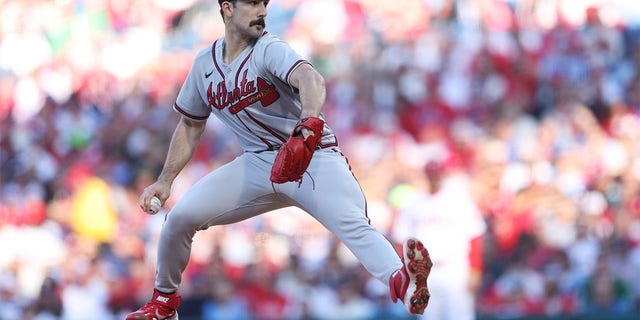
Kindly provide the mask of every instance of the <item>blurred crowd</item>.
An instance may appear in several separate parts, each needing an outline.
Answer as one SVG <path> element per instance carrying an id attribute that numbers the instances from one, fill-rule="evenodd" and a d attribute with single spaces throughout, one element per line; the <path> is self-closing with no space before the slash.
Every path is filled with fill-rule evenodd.
<path id="1" fill-rule="evenodd" d="M 271 0 L 266 28 L 284 38 L 326 76 L 328 96 L 324 111 L 366 195 L 371 223 L 397 244 L 393 231 L 394 219 L 427 185 L 422 168 L 429 161 L 440 161 L 446 173 L 464 174 L 486 223 L 482 284 L 477 290 L 477 315 L 491 317 L 605 315 L 611 317 L 640 314 L 640 7 L 635 0 Z M 170 108 L 196 52 L 224 33 L 215 0 L 0 0 L 0 319 L 120 319 L 150 298 L 155 270 L 155 244 L 165 213 L 194 181 L 242 152 L 228 130 L 212 117 L 196 155 L 174 185 L 173 194 L 161 212 L 151 217 L 138 208 L 138 194 L 158 175 L 178 115 Z M 196 235 L 191 260 L 183 278 L 180 319 L 407 319 L 403 306 L 391 303 L 386 287 L 370 277 L 345 247 L 316 222 L 297 209 L 287 208 L 233 225 L 212 228 Z"/>

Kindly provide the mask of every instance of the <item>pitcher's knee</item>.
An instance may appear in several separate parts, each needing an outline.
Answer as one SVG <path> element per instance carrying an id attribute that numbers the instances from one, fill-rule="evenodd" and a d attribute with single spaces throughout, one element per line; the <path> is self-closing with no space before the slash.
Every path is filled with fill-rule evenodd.
<path id="1" fill-rule="evenodd" d="M 200 228 L 200 223 L 194 216 L 190 215 L 186 212 L 182 211 L 178 211 L 172 210 L 167 216 L 166 220 L 163 227 L 167 233 L 172 234 L 194 234 Z"/>
<path id="2" fill-rule="evenodd" d="M 350 221 L 352 222 L 342 224 L 339 228 L 341 231 L 341 233 L 344 237 L 356 239 L 361 239 L 365 237 L 370 233 L 376 231 L 372 226 L 367 223 L 361 222 L 360 221 L 356 222 Z"/>

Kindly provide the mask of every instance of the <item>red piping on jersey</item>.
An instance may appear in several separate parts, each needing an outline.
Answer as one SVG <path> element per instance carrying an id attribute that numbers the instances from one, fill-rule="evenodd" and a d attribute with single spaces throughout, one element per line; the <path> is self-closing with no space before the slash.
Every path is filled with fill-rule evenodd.
<path id="1" fill-rule="evenodd" d="M 254 135 L 260 139 L 261 141 L 267 145 L 267 148 L 272 148 L 273 146 L 271 143 L 262 137 L 254 133 Z M 253 133 L 253 132 L 244 122 L 237 114 L 235 115 L 239 122 L 242 123 L 249 132 Z"/>
<path id="2" fill-rule="evenodd" d="M 249 52 L 247 56 L 240 65 L 237 71 L 235 79 L 235 85 L 236 89 L 238 87 L 238 83 L 239 75 L 243 68 L 245 63 L 246 63 L 252 54 L 254 50 L 254 48 L 252 48 L 250 52 Z"/>
<path id="3" fill-rule="evenodd" d="M 289 82 L 289 77 L 290 75 L 296 67 L 302 63 L 309 63 L 305 60 L 297 60 L 288 71 L 286 74 L 285 79 L 288 84 Z"/>
<path id="4" fill-rule="evenodd" d="M 192 119 L 201 121 L 202 120 L 206 120 L 209 116 L 210 115 L 204 116 L 196 116 L 189 113 L 185 110 L 179 106 L 178 107 L 177 103 L 174 103 L 174 109 L 176 110 L 183 115 L 187 117 Z"/>
<path id="5" fill-rule="evenodd" d="M 212 56 L 214 64 L 217 70 L 221 76 L 224 82 L 225 79 L 225 76 L 220 67 L 219 66 L 216 55 L 216 50 L 217 42 L 220 40 L 216 40 L 213 45 L 212 48 Z"/>
<path id="6" fill-rule="evenodd" d="M 269 127 L 255 118 L 248 112 L 245 109 L 245 112 L 249 118 L 255 122 L 258 125 L 270 133 L 279 140 L 284 143 L 285 141 L 286 143 L 286 138 L 284 138 L 280 136 L 274 131 Z"/>

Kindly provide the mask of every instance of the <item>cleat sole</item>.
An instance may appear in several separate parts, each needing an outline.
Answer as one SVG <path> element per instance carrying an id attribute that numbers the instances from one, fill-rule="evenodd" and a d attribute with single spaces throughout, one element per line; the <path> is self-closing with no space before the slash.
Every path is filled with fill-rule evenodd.
<path id="1" fill-rule="evenodd" d="M 422 242 L 416 239 L 408 239 L 403 249 L 405 267 L 410 279 L 410 285 L 405 297 L 405 304 L 409 312 L 413 314 L 423 314 L 429 302 L 430 295 L 427 284 L 427 279 L 433 265 L 428 251 Z"/>

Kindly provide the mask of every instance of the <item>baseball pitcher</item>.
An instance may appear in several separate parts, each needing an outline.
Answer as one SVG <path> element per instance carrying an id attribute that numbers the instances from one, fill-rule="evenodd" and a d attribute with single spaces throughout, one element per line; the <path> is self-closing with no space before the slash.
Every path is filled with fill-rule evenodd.
<path id="1" fill-rule="evenodd" d="M 264 30 L 268 1 L 237 0 L 233 1 L 218 0 L 225 27 L 225 35 L 197 54 L 173 107 L 182 116 L 174 131 L 163 168 L 156 182 L 145 188 L 140 198 L 140 206 L 145 211 L 150 210 L 154 196 L 163 204 L 169 196 L 173 181 L 192 157 L 210 115 L 214 114 L 233 131 L 244 153 L 202 178 L 192 186 L 168 213 L 159 238 L 156 280 L 151 300 L 138 310 L 127 315 L 126 319 L 178 319 L 177 311 L 180 301 L 179 289 L 182 274 L 188 262 L 193 238 L 196 232 L 215 226 L 234 223 L 281 207 L 294 206 L 302 208 L 343 241 L 370 273 L 379 280 L 389 284 L 392 301 L 402 300 L 411 314 L 423 314 L 430 298 L 426 281 L 432 264 L 427 250 L 421 242 L 413 238 L 404 241 L 403 258 L 399 256 L 390 242 L 370 225 L 366 212 L 366 201 L 332 130 L 325 122 L 321 111 L 325 100 L 324 78 L 285 42 Z"/>

